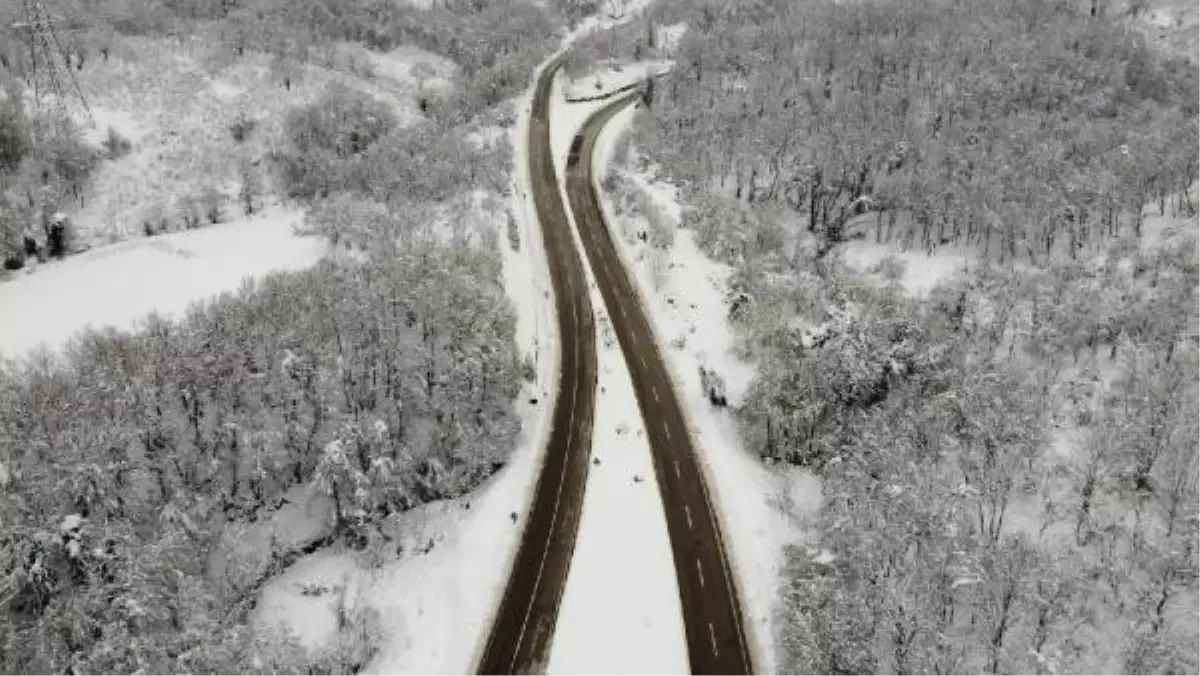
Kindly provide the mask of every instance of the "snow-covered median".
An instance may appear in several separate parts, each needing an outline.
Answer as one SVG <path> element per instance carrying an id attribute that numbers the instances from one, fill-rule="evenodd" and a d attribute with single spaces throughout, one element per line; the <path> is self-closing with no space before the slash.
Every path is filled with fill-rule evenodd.
<path id="1" fill-rule="evenodd" d="M 12 280 L 0 282 L 0 317 L 4 317 L 0 335 L 0 356 L 16 359 L 43 344 L 56 350 L 86 326 L 132 328 L 151 311 L 177 317 L 193 303 L 236 290 L 246 278 L 263 276 L 271 272 L 304 269 L 313 265 L 327 250 L 323 238 L 295 236 L 292 227 L 302 221 L 301 212 L 272 206 L 254 216 L 219 225 L 95 248 L 85 253 L 16 273 Z"/>
<path id="2" fill-rule="evenodd" d="M 597 315 L 598 381 L 592 450 L 592 460 L 577 543 L 547 669 L 552 674 L 605 673 L 613 674 L 684 673 L 688 671 L 688 653 L 664 510 L 652 464 L 650 449 L 629 372 L 598 290 L 589 282 Z"/>

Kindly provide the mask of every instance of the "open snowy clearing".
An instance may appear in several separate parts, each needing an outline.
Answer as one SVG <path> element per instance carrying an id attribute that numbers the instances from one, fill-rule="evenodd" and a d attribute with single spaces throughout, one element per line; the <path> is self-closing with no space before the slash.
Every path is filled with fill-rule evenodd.
<path id="1" fill-rule="evenodd" d="M 128 153 L 98 166 L 83 206 L 69 213 L 84 243 L 112 242 L 141 234 L 143 221 L 177 223 L 188 202 L 212 191 L 223 198 L 230 213 L 245 170 L 256 173 L 264 184 L 268 177 L 261 159 L 283 142 L 283 122 L 288 108 L 317 99 L 332 82 L 344 85 L 391 103 L 401 126 L 419 119 L 414 96 L 420 87 L 446 86 L 456 69 L 452 62 L 414 47 L 402 47 L 387 53 L 372 52 L 358 45 L 343 43 L 314 49 L 308 64 L 298 67 L 286 88 L 267 54 L 250 51 L 238 59 L 200 35 L 180 41 L 127 36 L 108 59 L 90 59 L 79 74 L 80 86 L 90 106 L 90 117 L 76 104 L 73 109 L 88 142 L 101 148 L 110 128 L 132 143 Z M 234 127 L 247 130 L 241 140 L 233 138 Z"/>
<path id="2" fill-rule="evenodd" d="M 0 317 L 5 317 L 0 336 L 0 357 L 17 358 L 43 344 L 52 349 L 59 348 L 86 326 L 132 328 L 151 311 L 177 317 L 195 302 L 237 289 L 247 277 L 256 277 L 279 271 L 304 269 L 314 264 L 327 250 L 322 238 L 295 236 L 292 228 L 302 220 L 301 212 L 273 206 L 249 218 L 197 230 L 174 233 L 96 248 L 85 253 L 18 273 L 10 281 L 0 282 Z"/>
<path id="3" fill-rule="evenodd" d="M 878 244 L 860 239 L 842 244 L 838 249 L 843 261 L 854 271 L 871 274 L 884 259 L 891 258 L 902 264 L 903 270 L 898 280 L 905 292 L 913 296 L 923 296 L 939 284 L 948 281 L 973 266 L 972 254 L 954 252 L 949 246 L 930 255 L 917 250 L 901 251 L 891 244 Z"/>

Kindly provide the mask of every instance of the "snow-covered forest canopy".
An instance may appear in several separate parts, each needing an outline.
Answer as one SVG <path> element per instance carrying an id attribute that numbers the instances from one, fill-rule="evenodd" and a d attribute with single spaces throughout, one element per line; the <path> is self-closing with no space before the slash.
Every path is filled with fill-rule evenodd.
<path id="1" fill-rule="evenodd" d="M 732 266 L 730 318 L 742 334 L 741 352 L 759 371 L 737 411 L 747 448 L 769 464 L 800 465 L 822 479 L 824 500 L 804 545 L 787 549 L 774 629 L 779 669 L 794 673 L 1194 672 L 1197 668 L 1197 408 L 1197 70 L 1195 56 L 1164 51 L 1146 38 L 1135 12 L 1085 2 L 941 0 L 789 3 L 764 0 L 750 3 L 676 2 L 655 6 L 657 25 L 686 25 L 670 76 L 656 82 L 635 122 L 633 166 L 652 164 L 681 190 L 686 206 L 682 222 L 709 257 Z M 655 27 L 629 25 L 597 45 L 595 58 L 639 59 L 655 47 Z M 620 190 L 623 178 L 610 175 L 606 187 Z M 942 260 L 953 274 L 933 276 Z"/>
<path id="2" fill-rule="evenodd" d="M 499 245 L 510 246 L 484 214 L 503 213 L 513 163 L 505 132 L 515 119 L 513 104 L 535 66 L 549 54 L 563 25 L 581 17 L 577 3 L 441 3 L 425 8 L 390 2 L 230 0 L 51 2 L 73 68 L 93 59 L 123 63 L 127 77 L 149 77 L 128 50 L 145 39 L 202 41 L 211 67 L 268 55 L 273 88 L 288 93 L 322 54 L 349 41 L 382 51 L 409 44 L 448 58 L 458 68 L 446 84 L 419 88 L 412 96 L 420 118 L 406 122 L 387 99 L 335 83 L 278 117 L 221 129 L 243 144 L 257 125 L 280 127 L 279 141 L 244 166 L 230 197 L 249 214 L 266 194 L 306 209 L 305 230 L 329 238 L 337 252 L 310 271 L 277 274 L 195 307 L 178 321 L 152 316 L 134 331 L 88 329 L 61 352 L 42 352 L 0 365 L 0 669 L 6 673 L 353 672 L 365 667 L 375 649 L 370 640 L 341 641 L 325 651 L 306 651 L 288 638 L 253 629 L 248 621 L 263 583 L 303 555 L 336 542 L 376 562 L 398 551 L 382 522 L 424 503 L 463 495 L 508 462 L 520 424 L 512 408 L 523 369 L 514 342 L 514 313 L 502 283 Z M 78 205 L 87 194 L 90 169 L 129 150 L 111 126 L 107 153 L 86 146 L 77 123 L 34 108 L 24 90 L 33 68 L 12 25 L 20 8 L 5 7 L 0 38 L 0 76 L 8 93 L 0 101 L 0 244 L 5 256 L 22 254 L 21 232 L 48 213 Z M 312 486 L 328 499 L 334 522 L 299 539 L 271 535 L 264 554 L 230 534 L 270 522 L 300 488 Z M 213 198 L 156 204 L 144 236 L 216 222 Z M 368 638 L 375 629 L 364 614 L 350 630 Z"/>

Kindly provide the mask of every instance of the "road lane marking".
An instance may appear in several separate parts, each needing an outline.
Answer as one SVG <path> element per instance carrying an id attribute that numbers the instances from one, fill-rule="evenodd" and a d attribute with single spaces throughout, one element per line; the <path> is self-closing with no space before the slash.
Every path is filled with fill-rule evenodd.
<path id="1" fill-rule="evenodd" d="M 678 460 L 673 460 L 674 471 L 677 478 L 678 480 L 680 477 L 680 468 Z"/>
<path id="2" fill-rule="evenodd" d="M 553 537 L 554 529 L 559 513 L 562 492 L 569 463 L 569 454 L 574 431 L 573 424 L 578 392 L 578 386 L 571 388 L 571 403 L 567 425 L 567 435 L 565 447 L 568 458 L 564 460 L 562 469 L 556 491 L 549 532 L 551 537 L 547 538 L 538 567 L 528 605 L 519 630 L 515 647 L 508 671 L 514 672 L 524 638 L 537 596 L 537 592 L 544 572 L 544 568 Z M 574 341 L 573 352 L 577 364 L 579 348 L 578 341 Z M 578 325 L 578 310 L 572 303 L 572 315 Z M 529 515 L 525 516 L 528 524 Z"/>
<path id="3" fill-rule="evenodd" d="M 701 563 L 699 559 L 695 559 L 696 567 L 699 579 L 700 586 L 703 588 L 705 585 L 704 581 L 704 577 Z"/>
<path id="4" fill-rule="evenodd" d="M 662 423 L 662 428 L 667 440 L 671 440 L 671 434 L 668 426 L 665 420 Z"/>
<path id="5" fill-rule="evenodd" d="M 639 354 L 638 357 L 639 363 L 644 371 L 647 367 L 644 357 L 644 356 Z"/>
<path id="6" fill-rule="evenodd" d="M 724 580 L 726 595 L 731 608 L 741 610 L 729 570 L 728 556 L 725 550 L 724 539 L 713 509 L 708 487 L 705 481 L 701 480 L 700 486 L 710 524 L 717 536 L 717 543 L 720 550 L 724 565 L 721 566 L 721 572 Z M 752 661 L 750 657 L 749 650 L 742 623 L 735 623 L 735 629 L 737 633 L 740 657 L 745 665 L 750 666 Z"/>
<path id="7" fill-rule="evenodd" d="M 715 657 L 719 657 L 719 653 L 715 636 L 715 630 L 713 625 L 710 621 L 708 624 L 710 638 L 710 642 L 712 647 L 713 653 Z"/>
<path id="8" fill-rule="evenodd" d="M 684 506 L 685 514 L 688 525 L 689 530 L 693 529 L 693 522 L 689 507 L 685 504 Z"/>
<path id="9" fill-rule="evenodd" d="M 653 397 L 656 402 L 661 402 L 656 386 L 651 385 L 651 392 Z"/>

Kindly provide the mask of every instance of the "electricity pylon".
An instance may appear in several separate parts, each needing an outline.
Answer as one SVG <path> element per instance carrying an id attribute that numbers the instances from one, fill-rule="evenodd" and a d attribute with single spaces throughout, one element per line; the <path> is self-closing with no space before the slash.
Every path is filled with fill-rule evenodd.
<path id="1" fill-rule="evenodd" d="M 22 0 L 25 20 L 11 25 L 14 29 L 27 31 L 30 62 L 29 81 L 34 91 L 34 99 L 37 110 L 42 111 L 44 99 L 52 95 L 63 118 L 67 117 L 66 103 L 69 95 L 78 98 L 88 118 L 90 124 L 94 125 L 94 120 L 84 95 L 70 66 L 69 55 L 63 46 L 54 27 L 55 22 L 62 21 L 62 17 L 52 16 L 47 9 L 44 0 Z"/>

